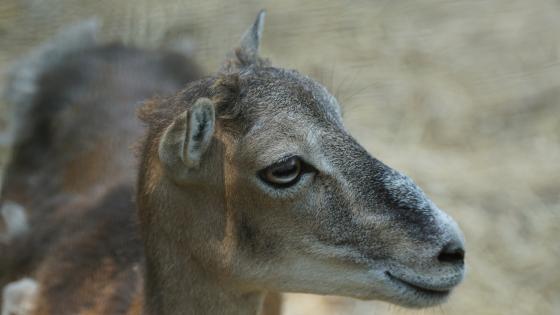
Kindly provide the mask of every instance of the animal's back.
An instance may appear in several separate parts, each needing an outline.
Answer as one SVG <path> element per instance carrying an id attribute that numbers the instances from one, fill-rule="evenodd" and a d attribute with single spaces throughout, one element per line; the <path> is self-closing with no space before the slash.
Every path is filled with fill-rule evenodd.
<path id="1" fill-rule="evenodd" d="M 41 199 L 56 194 L 79 194 L 125 182 L 132 182 L 135 178 L 135 164 L 131 147 L 143 133 L 143 128 L 136 116 L 136 111 L 142 101 L 153 96 L 170 94 L 178 90 L 187 82 L 197 77 L 196 69 L 182 56 L 174 53 L 151 52 L 114 44 L 93 47 L 67 54 L 64 59 L 36 79 L 36 90 L 29 106 L 28 114 L 20 121 L 12 160 L 7 169 L 2 197 L 26 205 L 34 199 Z"/>
<path id="2" fill-rule="evenodd" d="M 30 226 L 29 231 L 0 246 L 3 252 L 0 262 L 0 287 L 24 277 L 31 277 L 39 283 L 38 314 L 79 314 L 91 312 L 102 314 L 125 314 L 129 311 L 134 312 L 141 286 L 142 247 L 136 227 L 136 210 L 133 202 L 136 163 L 132 147 L 143 134 L 143 127 L 136 117 L 136 111 L 144 99 L 172 94 L 199 75 L 194 65 L 183 55 L 176 53 L 135 49 L 118 44 L 107 45 L 87 43 L 77 46 L 75 40 L 68 44 L 63 36 L 41 48 L 15 68 L 12 85 L 7 88 L 20 111 L 12 158 L 3 181 L 2 202 L 14 202 L 23 206 Z"/>

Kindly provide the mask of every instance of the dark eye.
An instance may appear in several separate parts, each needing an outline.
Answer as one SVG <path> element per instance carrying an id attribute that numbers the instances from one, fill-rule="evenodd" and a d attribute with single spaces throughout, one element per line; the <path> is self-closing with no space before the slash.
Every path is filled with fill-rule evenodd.
<path id="1" fill-rule="evenodd" d="M 294 156 L 272 165 L 261 171 L 259 173 L 260 178 L 267 183 L 275 187 L 281 188 L 285 188 L 293 185 L 297 183 L 300 177 L 304 170 L 304 164 L 299 157 Z"/>

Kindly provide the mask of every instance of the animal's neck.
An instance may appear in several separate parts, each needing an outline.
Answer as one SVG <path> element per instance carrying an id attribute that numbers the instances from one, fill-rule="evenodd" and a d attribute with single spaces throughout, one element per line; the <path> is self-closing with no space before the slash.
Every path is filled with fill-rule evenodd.
<path id="1" fill-rule="evenodd" d="M 236 314 L 255 315 L 259 312 L 264 296 L 264 292 L 240 287 L 230 272 L 234 267 L 228 258 L 233 254 L 234 246 L 231 240 L 237 234 L 229 229 L 234 225 L 232 221 L 235 216 L 232 209 L 226 209 L 221 198 L 214 197 L 226 194 L 223 190 L 223 174 L 219 173 L 214 176 L 216 183 L 209 188 L 203 187 L 190 187 L 186 189 L 173 184 L 165 178 L 155 180 L 161 182 L 153 188 L 139 192 L 138 205 L 146 256 L 146 267 L 145 288 L 147 315 L 217 314 L 232 315 Z M 158 175 L 158 167 L 150 167 L 150 171 Z M 140 187 L 150 187 L 146 183 L 140 182 Z M 145 174 L 148 178 L 153 175 Z"/>
<path id="2" fill-rule="evenodd" d="M 147 259 L 146 272 L 146 315 L 211 314 L 257 314 L 261 306 L 264 294 L 258 291 L 248 292 L 243 292 L 226 281 L 220 281 L 220 278 L 205 270 L 196 260 L 189 256 L 185 256 L 165 250 L 159 250 L 157 259 Z"/>

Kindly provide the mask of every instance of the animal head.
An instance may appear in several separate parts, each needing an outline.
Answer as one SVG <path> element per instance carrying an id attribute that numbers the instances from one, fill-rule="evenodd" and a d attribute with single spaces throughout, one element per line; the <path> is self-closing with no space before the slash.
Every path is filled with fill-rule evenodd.
<path id="1" fill-rule="evenodd" d="M 434 204 L 411 179 L 374 158 L 352 137 L 344 126 L 338 101 L 322 85 L 298 72 L 274 67 L 257 55 L 265 16 L 262 11 L 216 75 L 192 84 L 172 98 L 153 101 L 145 106 L 141 116 L 150 126 L 144 146 L 139 186 L 140 219 L 149 251 L 162 255 L 165 251 L 155 246 L 171 247 L 172 254 L 192 257 L 211 273 L 243 290 L 264 290 L 314 293 L 384 300 L 410 307 L 424 307 L 442 303 L 463 277 L 463 240 L 457 224 Z"/>

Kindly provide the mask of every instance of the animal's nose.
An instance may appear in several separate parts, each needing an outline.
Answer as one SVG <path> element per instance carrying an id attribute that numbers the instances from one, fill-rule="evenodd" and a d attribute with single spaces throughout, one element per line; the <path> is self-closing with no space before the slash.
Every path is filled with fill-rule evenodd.
<path id="1" fill-rule="evenodd" d="M 445 245 L 440 252 L 437 258 L 440 262 L 444 263 L 463 264 L 464 262 L 465 250 L 462 242 L 458 240 L 452 240 Z"/>

